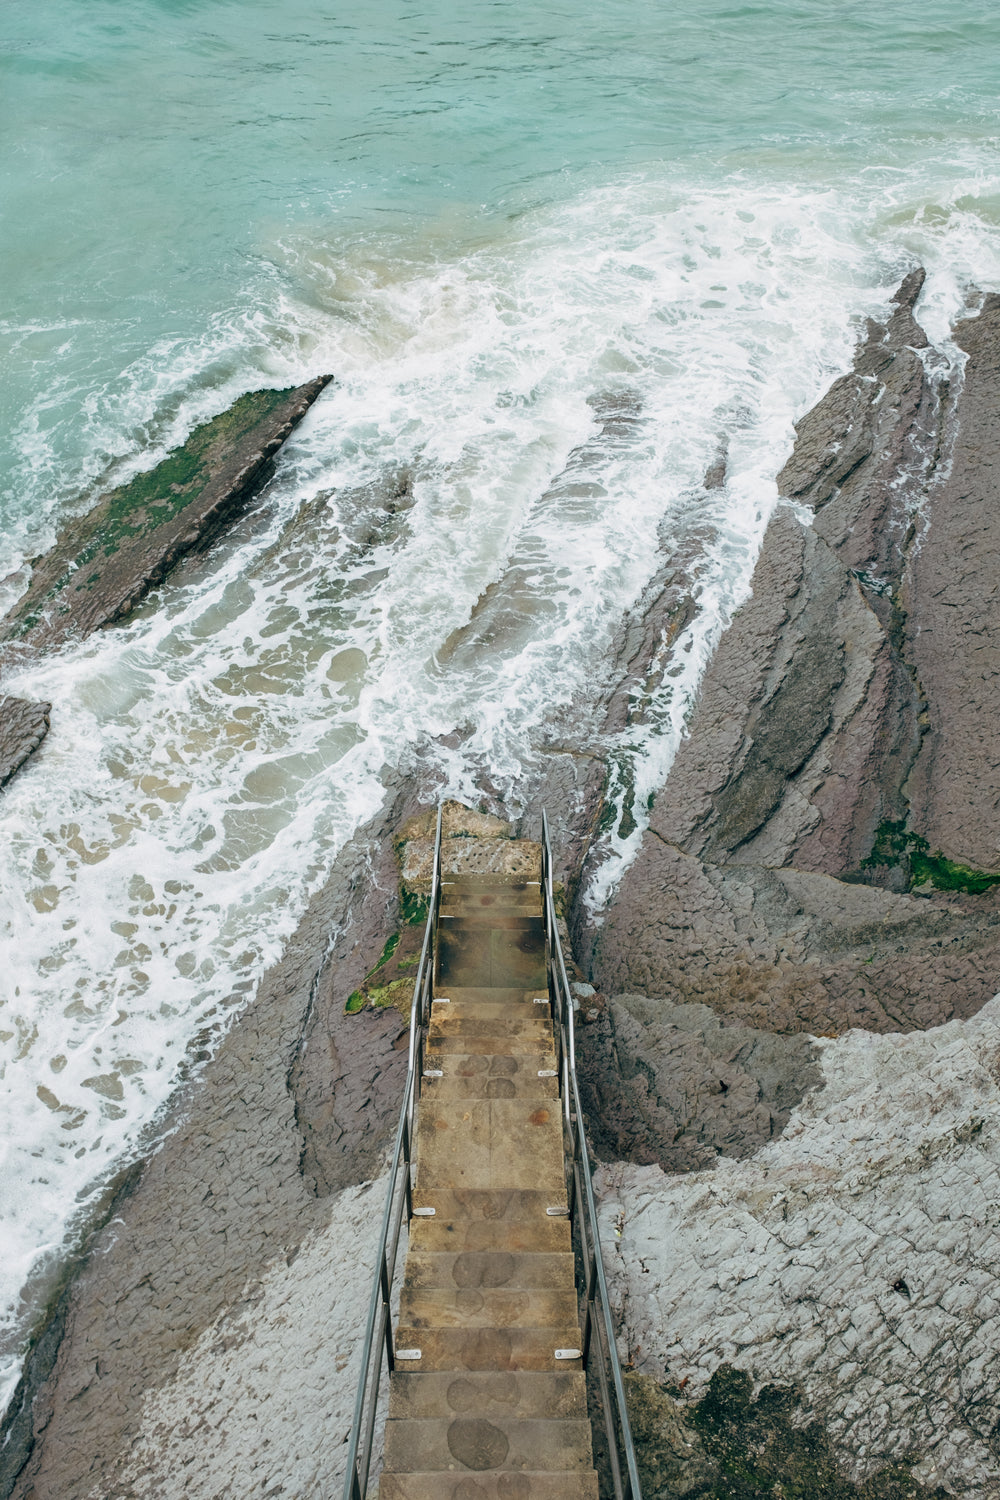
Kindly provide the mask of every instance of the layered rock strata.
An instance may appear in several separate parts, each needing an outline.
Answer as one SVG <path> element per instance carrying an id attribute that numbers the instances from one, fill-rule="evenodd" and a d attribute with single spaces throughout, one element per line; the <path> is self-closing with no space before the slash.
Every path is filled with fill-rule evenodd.
<path id="1" fill-rule="evenodd" d="M 983 417 L 996 393 L 1000 298 L 987 298 L 980 315 L 958 326 L 958 340 L 971 354 L 962 378 L 939 373 L 912 311 L 923 277 L 916 271 L 903 282 L 887 325 L 871 325 L 854 366 L 798 425 L 795 451 L 777 480 L 784 499 L 769 524 L 748 600 L 725 633 L 703 683 L 689 732 L 653 808 L 639 853 L 599 934 L 577 932 L 593 943 L 593 974 L 602 987 L 709 1004 L 721 1015 L 774 1031 L 906 1030 L 974 1014 L 1000 985 L 1000 917 L 994 893 L 969 894 L 975 874 L 997 870 L 1000 812 L 988 769 L 1000 763 L 1000 718 L 980 710 L 971 672 L 988 678 L 1000 631 L 987 606 L 995 587 L 992 539 L 982 540 L 990 515 L 1000 516 L 987 477 L 998 430 Z M 962 599 L 976 598 L 969 628 L 981 651 L 950 673 L 945 660 L 964 632 Z M 909 895 L 917 848 L 934 878 Z M 955 540 L 968 532 L 975 542 L 963 553 Z M 957 556 L 965 558 L 960 593 Z M 964 755 L 964 781 L 953 771 Z"/>

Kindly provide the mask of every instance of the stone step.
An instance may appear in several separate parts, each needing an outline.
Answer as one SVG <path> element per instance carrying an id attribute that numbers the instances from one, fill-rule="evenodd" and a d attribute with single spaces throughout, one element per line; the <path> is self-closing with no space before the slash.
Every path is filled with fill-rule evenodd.
<path id="1" fill-rule="evenodd" d="M 453 1001 L 468 1004 L 475 1002 L 482 1002 L 499 1005 L 521 1002 L 531 1003 L 536 998 L 548 995 L 544 982 L 540 988 L 524 988 L 500 986 L 471 986 L 453 985 L 449 989 L 439 983 L 436 987 L 437 996 L 446 997 Z"/>
<path id="2" fill-rule="evenodd" d="M 541 914 L 543 908 L 540 887 L 516 886 L 490 886 L 477 888 L 460 882 L 451 877 L 442 883 L 441 896 L 441 910 L 447 910 L 460 908 L 481 912 L 488 912 L 492 910 L 509 911 L 523 911 L 534 915 Z"/>
<path id="3" fill-rule="evenodd" d="M 483 1015 L 470 1010 L 460 1014 L 449 1007 L 439 1007 L 432 1012 L 430 1031 L 431 1037 L 522 1037 L 532 1039 L 543 1045 L 552 1042 L 553 1030 L 547 1007 L 534 1007 L 519 1014 L 508 1011 Z"/>
<path id="4" fill-rule="evenodd" d="M 547 1019 L 551 1022 L 551 1007 L 547 997 L 537 998 L 533 995 L 523 999 L 509 1000 L 451 998 L 435 999 L 432 1003 L 431 1022 L 446 1018 L 478 1018 L 484 1020 L 511 1018 L 524 1018 Z M 496 995 L 496 991 L 485 990 L 484 994 L 488 996 Z"/>
<path id="5" fill-rule="evenodd" d="M 554 1042 L 550 1026 L 547 1033 L 536 1032 L 505 1034 L 442 1034 L 436 1031 L 429 1032 L 425 1042 L 425 1049 L 437 1053 L 455 1053 L 495 1055 L 532 1055 L 539 1058 L 554 1057 Z M 540 1061 L 535 1065 L 539 1068 L 555 1066 L 554 1062 Z"/>
<path id="6" fill-rule="evenodd" d="M 565 1181 L 562 1122 L 556 1100 L 541 1106 L 530 1100 L 507 1099 L 456 1102 L 423 1100 L 417 1116 L 417 1183 L 422 1194 L 435 1188 L 484 1190 L 514 1188 L 532 1188 L 551 1192 Z"/>
<path id="7" fill-rule="evenodd" d="M 475 1415 L 491 1417 L 496 1413 L 503 1417 L 535 1419 L 568 1418 L 585 1419 L 588 1415 L 585 1377 L 582 1373 L 562 1372 L 486 1372 L 409 1374 L 397 1369 L 391 1378 L 389 1419 L 439 1418 Z"/>
<path id="8" fill-rule="evenodd" d="M 417 1251 L 410 1245 L 405 1270 L 405 1285 L 413 1291 L 431 1288 L 452 1289 L 571 1289 L 575 1287 L 575 1266 L 573 1253 L 517 1252 L 504 1248 L 475 1251 L 439 1252 Z"/>
<path id="9" fill-rule="evenodd" d="M 566 1253 L 572 1249 L 571 1228 L 568 1218 L 536 1217 L 529 1221 L 505 1218 L 497 1220 L 439 1218 L 436 1213 L 434 1217 L 413 1217 L 409 1223 L 409 1253 L 441 1252 L 452 1253 L 503 1250 L 531 1253 Z"/>
<path id="10" fill-rule="evenodd" d="M 422 1420 L 390 1419 L 385 1426 L 385 1472 L 440 1472 L 533 1471 L 578 1472 L 593 1467 L 590 1423 L 576 1419 L 540 1421 L 472 1416 Z"/>
<path id="11" fill-rule="evenodd" d="M 406 1279 L 400 1291 L 399 1323 L 415 1330 L 464 1329 L 557 1329 L 571 1324 L 579 1312 L 575 1287 L 558 1289 L 455 1288 L 413 1288 Z"/>
<path id="12" fill-rule="evenodd" d="M 447 924 L 450 930 L 470 928 L 477 931 L 485 927 L 514 932 L 527 932 L 543 934 L 542 917 L 533 910 L 515 907 L 503 907 L 495 905 L 485 909 L 457 899 L 443 905 L 440 915 L 441 924 Z"/>
<path id="13" fill-rule="evenodd" d="M 557 1099 L 559 1094 L 559 1079 L 554 1074 L 554 1061 L 546 1071 L 554 1076 L 539 1077 L 538 1057 L 531 1057 L 515 1059 L 478 1054 L 472 1057 L 450 1053 L 425 1059 L 425 1066 L 442 1073 L 441 1077 L 424 1077 L 421 1081 L 421 1098 L 427 1097 L 428 1101 L 462 1101 L 504 1099 L 520 1099 L 535 1100 L 540 1104 Z M 531 1065 L 512 1074 L 507 1070 L 481 1073 L 463 1065 L 494 1060 L 503 1063 L 511 1061 L 526 1061 Z"/>
<path id="14" fill-rule="evenodd" d="M 508 1222 L 515 1222 L 530 1225 L 547 1221 L 568 1222 L 561 1217 L 547 1213 L 548 1208 L 566 1209 L 568 1201 L 564 1183 L 559 1191 L 534 1185 L 529 1188 L 500 1187 L 487 1189 L 451 1188 L 444 1184 L 426 1190 L 418 1182 L 414 1189 L 413 1202 L 415 1209 L 435 1209 L 434 1218 L 439 1222 L 459 1222 L 495 1225 Z"/>
<path id="15" fill-rule="evenodd" d="M 419 1350 L 419 1358 L 399 1360 L 398 1367 L 409 1373 L 429 1371 L 531 1371 L 582 1370 L 581 1359 L 557 1359 L 556 1352 L 581 1348 L 581 1331 L 576 1317 L 561 1328 L 413 1328 L 401 1322 L 396 1333 L 396 1349 L 412 1354 Z"/>
<path id="16" fill-rule="evenodd" d="M 598 1500 L 599 1494 L 596 1472 L 541 1473 L 522 1471 L 514 1477 L 504 1473 L 481 1473 L 471 1482 L 467 1472 L 382 1474 L 379 1500 Z M 476 1487 L 470 1491 L 470 1483 Z"/>

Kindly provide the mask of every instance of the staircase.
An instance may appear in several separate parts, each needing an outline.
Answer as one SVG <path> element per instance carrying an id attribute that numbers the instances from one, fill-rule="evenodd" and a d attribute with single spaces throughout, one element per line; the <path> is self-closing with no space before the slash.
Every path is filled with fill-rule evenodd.
<path id="1" fill-rule="evenodd" d="M 642 1500 L 599 1238 L 597 1211 L 576 1074 L 573 1002 L 561 949 L 548 825 L 543 812 L 541 845 L 496 835 L 498 820 L 448 803 L 447 850 L 442 845 L 445 805 L 438 807 L 433 841 L 420 814 L 402 865 L 410 890 L 430 890 L 429 909 L 411 1007 L 408 1069 L 391 1165 L 346 1463 L 343 1500 L 374 1500 L 369 1481 L 388 1395 L 379 1500 Z M 398 1283 L 404 1227 L 408 1235 L 404 1274 Z M 595 1469 L 590 1413 L 601 1445 Z"/>
<path id="2" fill-rule="evenodd" d="M 597 1500 L 569 1220 L 556 1047 L 548 997 L 540 884 L 500 884 L 488 879 L 444 877 L 441 886 L 437 974 L 426 1041 L 416 1140 L 416 1171 L 409 1241 L 396 1335 L 379 1500 Z"/>

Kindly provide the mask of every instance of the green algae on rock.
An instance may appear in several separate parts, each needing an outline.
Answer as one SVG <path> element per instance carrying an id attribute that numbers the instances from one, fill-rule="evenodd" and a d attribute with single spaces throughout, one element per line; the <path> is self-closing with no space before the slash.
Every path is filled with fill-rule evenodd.
<path id="1" fill-rule="evenodd" d="M 0 623 L 0 638 L 45 647 L 123 619 L 186 553 L 206 545 L 240 512 L 274 472 L 274 455 L 332 377 L 322 376 L 294 389 L 253 391 L 241 397 L 224 413 L 194 430 L 185 443 L 155 467 L 103 496 L 86 515 L 69 524 L 52 550 L 33 563 L 30 587 Z"/>
<path id="2" fill-rule="evenodd" d="M 679 1390 L 634 1372 L 626 1375 L 626 1393 L 644 1500 L 818 1500 L 947 1500 L 941 1488 L 928 1489 L 915 1479 L 908 1464 L 890 1465 L 856 1484 L 839 1469 L 827 1435 L 819 1422 L 801 1422 L 801 1395 L 792 1387 L 764 1386 L 755 1398 L 748 1373 L 724 1364 L 714 1372 L 702 1401 L 689 1406 L 678 1400 Z"/>
<path id="3" fill-rule="evenodd" d="M 899 868 L 908 873 L 908 889 L 914 890 L 931 884 L 936 890 L 981 894 L 1000 882 L 1000 873 L 982 871 L 952 860 L 941 852 L 931 853 L 926 839 L 908 830 L 905 819 L 883 821 L 877 830 L 871 854 L 862 863 L 863 871 L 882 867 Z"/>

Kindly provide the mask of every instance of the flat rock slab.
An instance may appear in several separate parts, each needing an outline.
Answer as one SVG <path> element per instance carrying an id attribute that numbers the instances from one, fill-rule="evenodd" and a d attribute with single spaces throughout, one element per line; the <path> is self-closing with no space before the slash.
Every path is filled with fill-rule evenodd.
<path id="1" fill-rule="evenodd" d="M 149 590 L 158 584 L 184 555 L 208 543 L 240 512 L 274 472 L 274 455 L 332 377 L 323 375 L 295 389 L 258 391 L 243 396 L 226 412 L 196 429 L 184 444 L 154 468 L 100 498 L 89 513 L 67 526 L 54 549 L 33 563 L 30 587 L 0 624 L 0 637 L 45 647 L 74 636 L 80 637 L 127 616 Z"/>
<path id="2" fill-rule="evenodd" d="M 3 696 L 0 700 L 0 787 L 6 785 L 16 772 L 39 746 L 49 729 L 50 704 Z"/>

